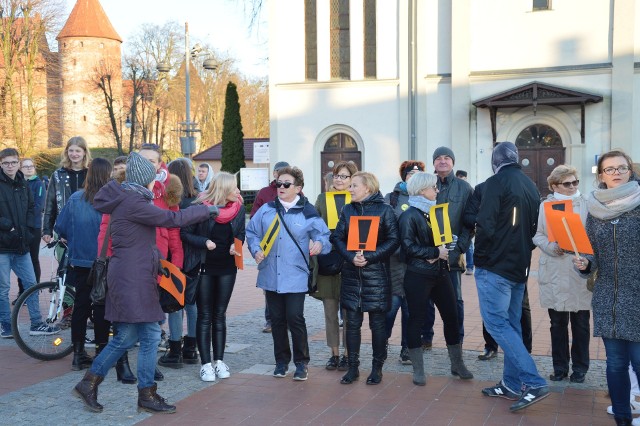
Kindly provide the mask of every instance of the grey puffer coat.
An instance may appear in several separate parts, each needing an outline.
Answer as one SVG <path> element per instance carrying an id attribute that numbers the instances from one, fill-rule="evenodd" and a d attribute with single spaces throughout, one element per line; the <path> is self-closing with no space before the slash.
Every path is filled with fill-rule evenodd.
<path id="1" fill-rule="evenodd" d="M 337 227 L 331 236 L 331 241 L 334 246 L 345 259 L 342 271 L 341 306 L 347 310 L 367 312 L 375 311 L 384 313 L 390 309 L 390 288 L 389 257 L 396 251 L 400 243 L 396 217 L 389 205 L 385 204 L 382 196 L 379 192 L 360 202 L 353 202 L 343 208 Z M 364 252 L 364 256 L 368 263 L 365 267 L 356 267 L 353 262 L 356 252 L 347 250 L 347 239 L 349 231 L 349 224 L 351 216 L 380 216 L 380 222 L 376 250 Z"/>
<path id="2" fill-rule="evenodd" d="M 555 253 L 556 243 L 549 243 L 547 224 L 543 205 L 548 202 L 558 201 L 551 193 L 540 206 L 536 233 L 533 239 L 534 244 L 541 249 L 539 263 L 538 278 L 541 307 L 561 312 L 576 312 L 582 310 L 589 310 L 591 306 L 592 294 L 587 288 L 586 277 L 575 273 L 573 263 L 574 254 L 570 253 L 559 255 Z M 581 195 L 572 200 L 573 212 L 580 214 L 582 223 L 586 223 L 587 215 L 587 204 L 585 198 Z"/>
<path id="3" fill-rule="evenodd" d="M 590 262 L 590 273 L 597 272 L 592 300 L 594 336 L 640 342 L 640 328 L 639 324 L 640 312 L 640 263 L 638 259 L 640 252 L 640 206 L 613 219 L 601 220 L 589 214 L 586 225 L 587 234 L 594 250 L 594 255 L 587 256 Z"/>

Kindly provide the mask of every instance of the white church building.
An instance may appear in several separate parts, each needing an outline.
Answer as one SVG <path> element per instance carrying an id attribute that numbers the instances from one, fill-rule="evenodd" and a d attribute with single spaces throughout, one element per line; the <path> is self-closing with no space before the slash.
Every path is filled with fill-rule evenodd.
<path id="1" fill-rule="evenodd" d="M 338 159 L 354 160 L 362 170 L 373 172 L 380 180 L 382 193 L 390 192 L 399 178 L 398 165 L 406 159 L 422 160 L 432 172 L 432 152 L 441 145 L 452 147 L 456 158 L 455 169 L 466 169 L 472 186 L 491 175 L 490 159 L 494 141 L 512 141 L 519 146 L 522 169 L 534 180 L 542 193 L 547 193 L 546 177 L 555 166 L 565 163 L 578 167 L 582 193 L 592 190 L 595 175 L 591 172 L 598 154 L 620 147 L 640 163 L 640 81 L 637 76 L 640 65 L 640 5 L 634 0 L 280 0 L 268 2 L 271 161 L 285 160 L 300 167 L 305 173 L 305 193 L 312 201 L 322 189 L 322 177 Z"/>

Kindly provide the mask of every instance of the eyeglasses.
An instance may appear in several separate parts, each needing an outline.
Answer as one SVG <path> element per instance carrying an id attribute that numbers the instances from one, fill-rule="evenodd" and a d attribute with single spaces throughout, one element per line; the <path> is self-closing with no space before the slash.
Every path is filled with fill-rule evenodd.
<path id="1" fill-rule="evenodd" d="M 22 168 L 27 169 L 33 169 L 36 167 L 33 165 L 23 165 Z"/>
<path id="2" fill-rule="evenodd" d="M 6 167 L 11 166 L 15 166 L 19 164 L 19 161 L 8 161 L 0 163 L 1 165 Z"/>
<path id="3" fill-rule="evenodd" d="M 333 179 L 345 180 L 351 177 L 351 175 L 333 175 Z"/>
<path id="4" fill-rule="evenodd" d="M 625 174 L 629 172 L 630 168 L 627 166 L 620 166 L 616 168 L 614 167 L 608 167 L 604 169 L 603 170 L 604 173 L 608 175 L 613 175 L 617 171 L 620 175 Z"/>
<path id="5" fill-rule="evenodd" d="M 436 192 L 438 192 L 439 191 L 437 185 L 433 185 L 435 186 L 429 186 L 425 189 L 432 189 Z"/>
<path id="6" fill-rule="evenodd" d="M 277 183 L 276 181 L 276 187 L 279 188 L 284 187 L 285 189 L 289 189 L 295 183 L 291 182 L 282 182 L 278 181 Z"/>
<path id="7" fill-rule="evenodd" d="M 558 183 L 558 185 L 562 185 L 563 187 L 568 189 L 572 187 L 570 186 L 578 187 L 580 182 L 579 180 L 573 180 L 575 181 L 568 182 L 564 182 Z"/>

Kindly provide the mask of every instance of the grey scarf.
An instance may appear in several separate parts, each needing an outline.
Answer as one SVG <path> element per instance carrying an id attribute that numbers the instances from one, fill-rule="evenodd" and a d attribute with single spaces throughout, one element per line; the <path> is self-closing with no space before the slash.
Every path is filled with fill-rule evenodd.
<path id="1" fill-rule="evenodd" d="M 592 192 L 592 196 L 587 199 L 588 210 L 591 215 L 602 220 L 610 220 L 634 209 L 640 205 L 640 187 L 637 181 L 631 181 L 617 187 L 608 189 L 597 189 Z"/>

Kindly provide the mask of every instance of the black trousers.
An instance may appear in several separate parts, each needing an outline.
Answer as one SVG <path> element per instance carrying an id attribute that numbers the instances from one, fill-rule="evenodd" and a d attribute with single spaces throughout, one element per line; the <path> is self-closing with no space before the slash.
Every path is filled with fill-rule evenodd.
<path id="1" fill-rule="evenodd" d="M 444 271 L 438 277 L 433 277 L 407 270 L 404 279 L 404 286 L 406 297 L 408 303 L 409 317 L 407 337 L 408 349 L 421 348 L 421 337 L 423 325 L 427 316 L 427 301 L 431 299 L 437 308 L 443 322 L 444 334 L 447 345 L 454 345 L 460 343 L 461 337 L 459 331 L 457 298 L 448 272 Z"/>
<path id="2" fill-rule="evenodd" d="M 532 334 L 531 311 L 529 302 L 527 285 L 525 283 L 525 289 L 523 297 L 521 321 L 522 335 L 523 343 L 528 352 L 532 353 Z M 483 335 L 485 342 L 485 349 L 490 350 L 497 351 L 499 347 L 497 343 L 486 329 L 483 322 Z"/>
<path id="3" fill-rule="evenodd" d="M 369 327 L 371 331 L 372 338 L 373 362 L 382 364 L 386 360 L 387 352 L 386 312 L 380 311 L 368 311 L 369 323 Z M 362 311 L 354 311 L 346 309 L 346 343 L 348 354 L 359 354 L 361 343 L 361 330 L 364 314 Z"/>
<path id="4" fill-rule="evenodd" d="M 36 283 L 40 283 L 41 273 L 41 268 L 39 258 L 40 244 L 41 240 L 36 236 L 30 244 L 29 249 L 30 255 L 34 270 L 36 281 Z M 19 293 L 22 293 L 24 291 L 23 284 L 20 278 L 18 278 Z"/>
<path id="5" fill-rule="evenodd" d="M 582 310 L 575 312 L 566 312 L 549 309 L 552 356 L 554 372 L 568 372 L 570 358 L 572 361 L 572 371 L 586 374 L 589 368 L 590 314 L 590 310 Z M 568 331 L 569 321 L 571 325 L 572 340 L 571 349 L 569 349 L 569 335 Z"/>
<path id="6" fill-rule="evenodd" d="M 310 360 L 306 323 L 304 315 L 304 309 L 305 293 L 279 293 L 271 291 L 265 291 L 266 298 L 271 318 L 272 334 L 274 345 L 274 355 L 277 364 L 287 364 L 291 361 L 293 352 L 293 361 L 296 363 L 302 362 L 306 364 Z M 289 343 L 288 330 L 291 334 L 291 340 L 292 346 L 290 347 Z"/>
<path id="7" fill-rule="evenodd" d="M 93 306 L 90 297 L 92 286 L 87 280 L 90 268 L 70 266 L 67 271 L 66 284 L 74 287 L 76 292 L 71 322 L 72 342 L 84 342 L 87 328 L 87 321 L 92 314 L 94 325 L 95 340 L 97 344 L 106 344 L 108 340 L 111 323 L 104 318 L 105 310 L 105 306 Z"/>
<path id="8" fill-rule="evenodd" d="M 236 280 L 236 273 L 225 275 L 202 275 L 196 291 L 197 318 L 196 323 L 196 339 L 201 361 L 203 365 L 211 362 L 211 348 L 213 342 L 213 352 L 214 360 L 223 360 L 224 351 L 226 343 L 226 313 Z"/>

